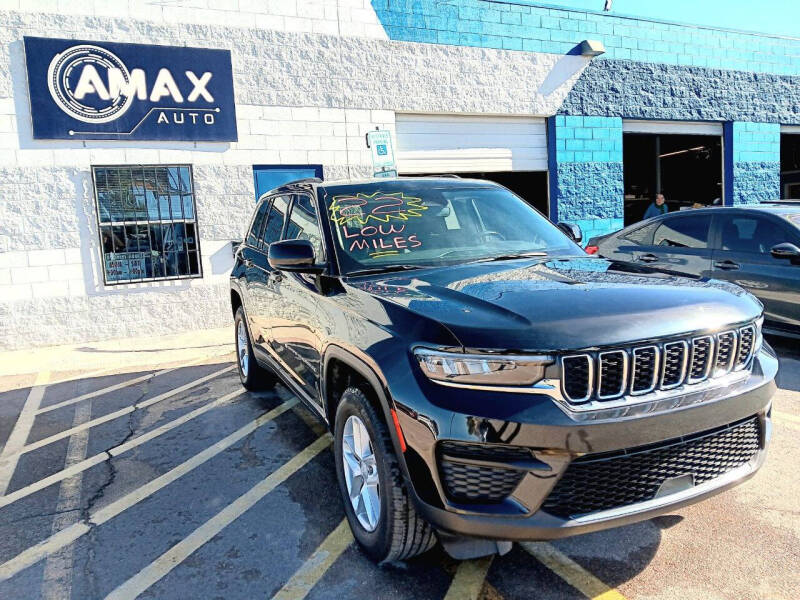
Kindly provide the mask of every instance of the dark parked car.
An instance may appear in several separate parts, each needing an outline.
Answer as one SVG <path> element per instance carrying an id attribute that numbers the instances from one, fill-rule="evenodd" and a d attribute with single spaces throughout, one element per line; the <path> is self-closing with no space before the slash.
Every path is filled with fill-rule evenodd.
<path id="1" fill-rule="evenodd" d="M 638 223 L 610 235 L 589 240 L 586 250 L 607 258 L 645 264 L 658 269 L 675 273 L 726 280 L 747 289 L 764 304 L 765 328 L 768 332 L 786 335 L 800 335 L 800 205 L 796 203 L 775 203 L 743 207 L 702 209 L 673 213 Z"/>
<path id="2" fill-rule="evenodd" d="M 281 380 L 333 430 L 336 471 L 347 517 L 357 542 L 377 561 L 404 559 L 429 549 L 438 539 L 456 559 L 507 550 L 511 541 L 556 538 L 643 520 L 720 492 L 752 476 L 763 462 L 770 433 L 770 405 L 778 361 L 761 336 L 762 307 L 752 294 L 724 282 L 690 280 L 589 256 L 554 225 L 505 188 L 482 180 L 415 178 L 336 183 L 302 181 L 279 188 L 261 197 L 244 243 L 238 249 L 230 283 L 240 378 L 249 390 Z M 323 488 L 317 501 L 331 501 Z"/>

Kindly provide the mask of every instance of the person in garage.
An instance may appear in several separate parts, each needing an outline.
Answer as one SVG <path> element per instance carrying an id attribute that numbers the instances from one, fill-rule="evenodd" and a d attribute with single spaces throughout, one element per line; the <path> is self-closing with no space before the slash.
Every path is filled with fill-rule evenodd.
<path id="1" fill-rule="evenodd" d="M 668 207 L 666 204 L 664 195 L 660 193 L 656 195 L 654 202 L 647 208 L 643 218 L 644 220 L 665 214 L 669 211 Z"/>

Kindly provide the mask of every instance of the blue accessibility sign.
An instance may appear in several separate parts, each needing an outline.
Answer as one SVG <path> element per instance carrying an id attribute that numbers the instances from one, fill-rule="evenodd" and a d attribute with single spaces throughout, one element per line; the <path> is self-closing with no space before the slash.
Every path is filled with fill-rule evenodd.
<path id="1" fill-rule="evenodd" d="M 25 36 L 24 42 L 34 139 L 234 141 L 238 140 L 230 50 L 88 41 Z"/>

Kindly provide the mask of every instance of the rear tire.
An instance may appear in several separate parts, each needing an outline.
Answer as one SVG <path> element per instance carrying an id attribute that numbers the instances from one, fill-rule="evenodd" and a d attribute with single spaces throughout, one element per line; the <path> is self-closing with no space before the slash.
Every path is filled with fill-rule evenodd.
<path id="1" fill-rule="evenodd" d="M 387 427 L 363 389 L 349 386 L 344 392 L 338 406 L 335 420 L 334 447 L 337 475 L 348 521 L 354 536 L 366 554 L 379 563 L 407 559 L 431 549 L 437 541 L 430 525 L 419 516 L 408 494 Z M 351 494 L 358 496 L 359 484 L 365 483 L 361 489 L 372 486 L 374 499 L 377 494 L 379 510 L 369 510 L 370 501 L 357 498 L 351 501 Z M 355 430 L 362 432 L 361 452 L 354 452 L 353 442 Z M 354 454 L 364 454 L 353 461 Z M 363 444 L 363 433 L 369 436 Z"/>
<path id="2" fill-rule="evenodd" d="M 242 385 L 249 391 L 259 391 L 271 388 L 275 382 L 275 375 L 259 365 L 254 355 L 248 327 L 243 308 L 239 306 L 235 315 L 235 340 L 237 367 Z"/>

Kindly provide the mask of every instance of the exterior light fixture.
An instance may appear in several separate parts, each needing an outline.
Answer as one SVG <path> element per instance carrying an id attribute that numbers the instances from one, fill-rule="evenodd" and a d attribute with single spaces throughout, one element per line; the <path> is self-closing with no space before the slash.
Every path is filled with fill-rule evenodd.
<path id="1" fill-rule="evenodd" d="M 595 40 L 584 40 L 579 45 L 580 53 L 582 56 L 593 57 L 598 56 L 605 53 L 605 48 L 602 42 Z"/>

